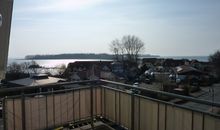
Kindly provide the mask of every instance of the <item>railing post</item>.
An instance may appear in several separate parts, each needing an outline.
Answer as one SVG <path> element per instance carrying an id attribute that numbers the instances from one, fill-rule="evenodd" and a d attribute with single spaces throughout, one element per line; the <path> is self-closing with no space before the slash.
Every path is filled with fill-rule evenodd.
<path id="1" fill-rule="evenodd" d="M 94 119 L 93 115 L 94 117 L 93 110 L 93 85 L 91 85 L 90 90 L 90 97 L 91 95 L 90 100 L 91 106 L 90 104 L 91 116 L 91 124 L 92 130 L 94 130 L 94 121 L 93 117 Z"/>
<path id="2" fill-rule="evenodd" d="M 135 116 L 135 110 L 134 112 L 135 106 L 135 102 L 134 104 L 135 100 L 135 93 L 136 92 L 132 91 L 131 96 L 131 130 L 134 130 L 134 126 L 135 122 L 134 118 Z"/>
<path id="3" fill-rule="evenodd" d="M 48 128 L 48 107 L 47 94 L 46 96 L 46 107 L 45 105 L 46 109 L 46 128 Z"/>
<path id="4" fill-rule="evenodd" d="M 53 126 L 55 127 L 56 126 L 55 121 L 55 97 L 53 88 L 52 89 L 53 104 Z"/>
<path id="5" fill-rule="evenodd" d="M 5 102 L 6 98 L 7 97 L 3 98 L 2 105 L 2 110 L 3 124 L 3 129 L 6 130 L 6 109 L 5 111 L 6 107 Z"/>
<path id="6" fill-rule="evenodd" d="M 22 95 L 22 100 L 21 104 L 22 112 L 22 130 L 26 130 L 26 126 L 25 128 L 26 123 L 26 119 L 25 115 L 26 117 L 25 112 L 25 96 L 23 92 Z"/>

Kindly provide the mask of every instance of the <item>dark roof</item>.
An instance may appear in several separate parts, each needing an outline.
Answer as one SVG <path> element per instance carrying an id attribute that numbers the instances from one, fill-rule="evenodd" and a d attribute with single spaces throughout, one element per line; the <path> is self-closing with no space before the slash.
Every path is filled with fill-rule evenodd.
<path id="1" fill-rule="evenodd" d="M 113 62 L 111 61 L 75 61 L 77 62 L 70 63 L 68 64 L 68 68 L 79 67 L 90 67 L 92 65 L 101 65 L 102 66 L 107 65 L 107 66 L 111 64 Z"/>
<path id="2" fill-rule="evenodd" d="M 175 68 L 175 72 L 180 75 L 201 75 L 205 73 L 193 67 L 186 65 L 181 65 L 183 66 L 179 66 Z"/>
<path id="3" fill-rule="evenodd" d="M 189 61 L 184 59 L 177 60 L 179 59 L 164 59 L 163 64 L 163 66 L 170 67 L 174 67 L 182 65 L 184 65 L 186 61 Z"/>
<path id="4" fill-rule="evenodd" d="M 43 79 L 48 79 L 48 74 L 35 74 L 31 75 L 31 78 L 34 79 L 38 80 Z"/>

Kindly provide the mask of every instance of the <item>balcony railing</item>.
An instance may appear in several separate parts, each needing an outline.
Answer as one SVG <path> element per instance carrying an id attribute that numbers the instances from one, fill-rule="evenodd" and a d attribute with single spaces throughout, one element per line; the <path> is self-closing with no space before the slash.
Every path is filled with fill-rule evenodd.
<path id="1" fill-rule="evenodd" d="M 142 88 L 134 87 L 130 85 L 103 80 L 98 80 L 94 81 L 78 82 L 64 83 L 60 83 L 52 85 L 19 88 L 15 88 L 15 90 L 9 89 L 1 90 L 0 92 L 21 91 L 24 93 L 18 96 L 5 97 L 3 101 L 3 114 L 4 128 L 7 130 L 29 130 L 48 129 L 53 128 L 67 124 L 77 122 L 81 120 L 89 119 L 93 122 L 93 118 L 102 117 L 107 119 L 121 126 L 130 130 L 219 130 L 220 126 L 220 116 L 206 111 L 202 111 L 169 102 L 164 101 L 144 95 L 137 94 L 133 91 L 127 91 L 130 89 L 144 91 L 150 94 L 156 94 L 180 99 L 201 104 L 220 107 L 220 104 L 185 96 L 178 95 L 170 93 L 150 90 Z M 66 85 L 73 88 L 69 89 L 48 92 L 44 92 L 32 94 L 25 94 L 26 90 L 41 88 L 54 88 Z M 80 86 L 75 86 L 76 84 L 80 84 Z"/>

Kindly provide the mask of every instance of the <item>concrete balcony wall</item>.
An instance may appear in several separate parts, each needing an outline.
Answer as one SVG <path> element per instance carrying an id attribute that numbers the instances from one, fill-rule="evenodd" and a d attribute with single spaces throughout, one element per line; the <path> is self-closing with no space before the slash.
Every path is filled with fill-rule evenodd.
<path id="1" fill-rule="evenodd" d="M 8 52 L 9 46 L 10 34 L 11 22 L 12 16 L 13 0 L 0 0 L 0 13 L 2 17 L 2 25 L 0 25 L 0 80 L 3 79 L 4 79 L 6 71 L 7 62 L 8 58 Z"/>

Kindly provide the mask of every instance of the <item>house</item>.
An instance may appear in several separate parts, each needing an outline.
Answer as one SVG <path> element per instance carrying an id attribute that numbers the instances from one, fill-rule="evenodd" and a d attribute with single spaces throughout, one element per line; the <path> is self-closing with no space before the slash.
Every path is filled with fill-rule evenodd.
<path id="1" fill-rule="evenodd" d="M 100 76 L 101 79 L 114 80 L 115 80 L 116 76 L 111 72 L 101 71 Z"/>
<path id="2" fill-rule="evenodd" d="M 101 77 L 101 73 L 102 71 L 109 72 L 111 71 L 111 65 L 112 61 L 75 61 L 77 62 L 69 63 L 67 69 L 68 72 L 64 72 L 70 74 L 67 74 L 67 78 L 71 80 L 82 80 L 95 79 L 99 79 Z"/>
<path id="3" fill-rule="evenodd" d="M 199 80 L 202 75 L 206 74 L 206 73 L 199 70 L 191 66 L 187 65 L 181 65 L 183 66 L 179 66 L 175 67 L 174 72 L 176 76 L 176 82 L 187 82 L 192 83 L 197 82 L 197 84 Z"/>
<path id="4" fill-rule="evenodd" d="M 177 60 L 179 59 L 164 59 L 163 64 L 161 64 L 165 67 L 175 67 L 183 65 L 187 62 L 189 62 L 189 60 L 183 59 Z"/>
<path id="5" fill-rule="evenodd" d="M 100 78 L 103 79 L 111 80 L 115 80 L 116 77 L 115 74 L 113 74 L 110 67 L 106 66 L 104 66 L 101 71 L 100 74 Z"/>
<path id="6" fill-rule="evenodd" d="M 112 72 L 115 73 L 119 73 L 119 74 L 124 72 L 123 65 L 123 63 L 119 62 L 113 62 L 112 64 L 111 62 Z"/>
<path id="7" fill-rule="evenodd" d="M 181 66 L 177 66 L 175 69 L 176 74 L 181 75 L 201 75 L 205 73 L 191 66 L 187 65 L 183 65 Z"/>
<path id="8" fill-rule="evenodd" d="M 158 61 L 160 59 L 156 58 L 143 58 L 142 60 L 142 64 L 148 64 L 155 65 Z"/>
<path id="9" fill-rule="evenodd" d="M 72 75 L 71 77 L 70 75 L 70 79 L 76 81 L 78 81 L 82 79 L 78 76 L 77 72 L 74 72 Z"/>

